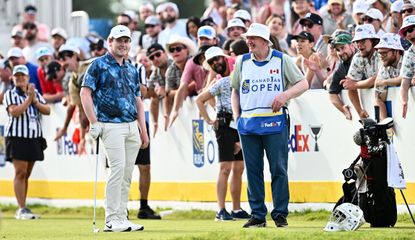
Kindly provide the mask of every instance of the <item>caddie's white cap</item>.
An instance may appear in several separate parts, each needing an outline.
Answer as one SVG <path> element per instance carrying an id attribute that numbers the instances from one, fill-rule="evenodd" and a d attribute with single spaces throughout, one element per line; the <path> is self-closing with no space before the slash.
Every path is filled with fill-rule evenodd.
<path id="1" fill-rule="evenodd" d="M 198 39 L 200 37 L 205 37 L 209 39 L 212 39 L 216 37 L 216 32 L 214 28 L 210 26 L 203 26 L 198 29 L 197 35 Z"/>
<path id="2" fill-rule="evenodd" d="M 109 38 L 117 39 L 121 37 L 127 37 L 131 39 L 131 32 L 129 28 L 123 25 L 117 25 L 112 28 L 108 37 Z"/>
<path id="3" fill-rule="evenodd" d="M 62 52 L 66 51 L 70 51 L 75 53 L 79 55 L 80 53 L 80 52 L 79 48 L 73 45 L 69 44 L 63 44 L 59 49 L 59 53 Z"/>
<path id="4" fill-rule="evenodd" d="M 251 24 L 246 33 L 242 34 L 241 36 L 245 38 L 247 37 L 254 36 L 260 37 L 264 39 L 265 40 L 267 40 L 270 46 L 274 44 L 270 41 L 270 32 L 269 28 L 265 25 L 257 23 L 252 23 L 254 24 Z"/>
<path id="5" fill-rule="evenodd" d="M 26 75 L 29 75 L 29 71 L 27 67 L 24 65 L 18 65 L 14 67 L 13 70 L 13 76 L 18 73 L 22 73 Z"/>
<path id="6" fill-rule="evenodd" d="M 251 15 L 247 10 L 241 9 L 239 10 L 238 10 L 233 14 L 233 18 L 240 18 L 244 20 L 252 21 Z"/>
<path id="7" fill-rule="evenodd" d="M 360 25 L 357 25 L 355 29 L 355 34 L 353 40 L 352 38 L 352 42 L 358 41 L 364 39 L 379 39 L 379 37 L 376 33 L 373 25 L 371 24 L 364 24 Z"/>
<path id="8" fill-rule="evenodd" d="M 400 13 L 403 8 L 403 4 L 404 4 L 403 0 L 397 0 L 391 4 L 390 11 L 391 13 L 396 12 Z"/>
<path id="9" fill-rule="evenodd" d="M 56 35 L 60 36 L 66 40 L 68 37 L 67 33 L 66 32 L 63 28 L 54 28 L 53 30 L 52 28 L 51 35 L 51 36 L 55 36 Z"/>
<path id="10" fill-rule="evenodd" d="M 382 22 L 384 18 L 384 17 L 381 11 L 375 8 L 370 8 L 367 12 L 366 14 L 365 12 L 365 16 L 367 16 L 373 19 L 376 19 Z"/>
<path id="11" fill-rule="evenodd" d="M 364 0 L 358 0 L 353 3 L 353 14 L 366 13 L 370 7 Z"/>
<path id="12" fill-rule="evenodd" d="M 38 59 L 44 56 L 51 56 L 53 55 L 51 50 L 47 47 L 41 47 L 37 49 L 35 53 L 36 57 L 36 59 Z"/>
<path id="13" fill-rule="evenodd" d="M 8 59 L 12 57 L 14 57 L 18 58 L 23 56 L 23 54 L 22 49 L 17 47 L 14 47 L 12 48 L 8 51 L 7 56 Z"/>
<path id="14" fill-rule="evenodd" d="M 384 33 L 380 39 L 380 41 L 375 47 L 376 49 L 383 48 L 398 50 L 404 51 L 404 50 L 401 44 L 401 39 L 399 35 L 394 33 Z"/>
<path id="15" fill-rule="evenodd" d="M 228 31 L 229 28 L 234 27 L 241 27 L 245 29 L 246 31 L 246 27 L 242 20 L 238 18 L 234 18 L 230 20 L 229 21 L 226 28 L 225 27 L 225 31 Z"/>
<path id="16" fill-rule="evenodd" d="M 217 56 L 220 56 L 229 57 L 228 55 L 224 54 L 223 50 L 220 48 L 215 46 L 211 46 L 213 47 L 208 48 L 204 54 L 205 58 L 204 62 L 203 63 L 203 67 L 208 70 L 212 69 L 208 63 L 208 59 L 209 60 Z"/>
<path id="17" fill-rule="evenodd" d="M 415 15 L 412 15 L 408 16 L 404 18 L 402 26 L 399 31 L 399 35 L 402 37 L 404 37 L 404 33 L 408 27 L 415 25 Z"/>

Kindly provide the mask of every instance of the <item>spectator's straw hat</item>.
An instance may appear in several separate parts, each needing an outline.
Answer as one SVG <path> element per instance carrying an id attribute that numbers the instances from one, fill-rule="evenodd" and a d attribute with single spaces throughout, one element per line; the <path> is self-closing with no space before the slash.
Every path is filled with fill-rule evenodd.
<path id="1" fill-rule="evenodd" d="M 22 73 L 26 75 L 29 75 L 29 71 L 27 67 L 24 65 L 18 65 L 14 67 L 13 70 L 13 76 L 17 74 L 18 73 Z"/>
<path id="2" fill-rule="evenodd" d="M 230 20 L 229 21 L 226 28 L 225 27 L 225 31 L 228 31 L 229 28 L 234 27 L 241 27 L 245 29 L 246 31 L 246 27 L 242 20 L 238 18 L 234 18 Z"/>
<path id="3" fill-rule="evenodd" d="M 202 67 L 208 70 L 211 70 L 211 68 L 209 64 L 208 63 L 209 60 L 213 58 L 218 56 L 222 56 L 226 58 L 229 57 L 229 56 L 225 54 L 221 48 L 214 46 L 213 46 L 206 50 L 207 51 L 203 54 L 205 55 L 205 59 L 202 65 L 204 66 Z"/>
<path id="4" fill-rule="evenodd" d="M 395 12 L 400 13 L 403 8 L 404 3 L 403 0 L 397 0 L 391 4 L 390 12 L 392 13 Z"/>
<path id="5" fill-rule="evenodd" d="M 17 47 L 14 47 L 10 49 L 7 54 L 7 58 L 10 59 L 12 57 L 14 57 L 19 58 L 23 56 L 23 54 L 22 49 Z"/>
<path id="6" fill-rule="evenodd" d="M 381 22 L 383 21 L 384 17 L 381 11 L 375 8 L 373 8 L 369 9 L 365 15 L 366 16 L 370 17 L 370 18 L 379 20 Z"/>
<path id="7" fill-rule="evenodd" d="M 399 35 L 402 37 L 406 37 L 404 35 L 404 33 L 407 29 L 407 28 L 412 26 L 415 25 L 415 15 L 411 15 L 409 16 L 408 16 L 404 18 L 402 26 L 399 31 Z"/>
<path id="8" fill-rule="evenodd" d="M 352 40 L 353 42 L 365 39 L 379 39 L 379 37 L 375 32 L 374 26 L 371 24 L 364 24 L 356 26 L 355 30 L 355 34 L 353 40 Z"/>
<path id="9" fill-rule="evenodd" d="M 267 41 L 271 47 L 273 44 L 270 40 L 270 31 L 268 27 L 262 24 L 257 23 L 253 23 L 248 29 L 246 33 L 242 34 L 241 36 L 245 38 L 248 37 L 255 36 L 260 37 Z"/>
<path id="10" fill-rule="evenodd" d="M 38 58 L 38 61 L 41 57 L 46 56 L 52 56 L 52 51 L 47 47 L 41 47 L 37 49 L 35 53 L 36 57 L 37 60 Z"/>
<path id="11" fill-rule="evenodd" d="M 239 10 L 238 10 L 233 14 L 233 18 L 239 18 L 245 21 L 252 21 L 251 15 L 247 10 L 241 9 Z"/>
<path id="12" fill-rule="evenodd" d="M 198 29 L 197 35 L 198 39 L 200 37 L 205 37 L 209 39 L 214 39 L 216 36 L 216 32 L 214 28 L 210 26 L 203 26 Z"/>
<path id="13" fill-rule="evenodd" d="M 344 4 L 343 0 L 329 0 L 327 5 L 329 6 L 333 4 L 337 4 L 336 3 L 341 5 L 345 5 Z"/>
<path id="14" fill-rule="evenodd" d="M 394 33 L 384 33 L 380 39 L 380 41 L 375 47 L 376 49 L 383 48 L 392 49 L 397 50 L 404 51 L 404 50 L 401 43 L 401 39 L 399 35 Z"/>
<path id="15" fill-rule="evenodd" d="M 108 37 L 108 39 L 113 38 L 113 39 L 117 39 L 123 37 L 127 37 L 131 39 L 131 32 L 129 28 L 123 25 L 117 25 L 112 28 Z"/>
<path id="16" fill-rule="evenodd" d="M 57 36 L 59 36 L 66 40 L 68 39 L 68 36 L 65 30 L 62 28 L 57 27 L 57 28 L 52 29 L 51 34 L 52 37 Z"/>
<path id="17" fill-rule="evenodd" d="M 59 53 L 66 51 L 69 51 L 75 53 L 79 55 L 80 53 L 80 52 L 79 48 L 73 45 L 67 44 L 62 44 L 64 45 L 60 46 L 59 51 Z"/>
<path id="18" fill-rule="evenodd" d="M 169 50 L 169 46 L 173 44 L 177 44 L 178 43 L 182 44 L 186 46 L 189 52 L 189 55 L 194 56 L 192 55 L 196 54 L 196 47 L 192 40 L 188 39 L 190 38 L 180 36 L 178 35 L 175 35 L 171 36 L 167 44 L 165 49 Z"/>
<path id="19" fill-rule="evenodd" d="M 358 0 L 353 3 L 353 14 L 366 13 L 370 7 L 364 0 Z"/>

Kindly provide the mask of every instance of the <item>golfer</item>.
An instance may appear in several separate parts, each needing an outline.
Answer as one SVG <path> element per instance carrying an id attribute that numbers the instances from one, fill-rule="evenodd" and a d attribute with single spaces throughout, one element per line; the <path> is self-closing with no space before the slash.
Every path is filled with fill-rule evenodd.
<path id="1" fill-rule="evenodd" d="M 269 40 L 270 34 L 269 30 L 265 25 L 254 23 L 243 36 L 246 40 L 250 52 L 238 58 L 235 65 L 235 69 L 232 78 L 232 110 L 237 123 L 237 127 L 242 145 L 244 159 L 247 172 L 248 188 L 248 198 L 251 209 L 251 218 L 243 227 L 265 227 L 267 211 L 264 201 L 265 194 L 263 173 L 264 167 L 264 149 L 270 166 L 272 194 L 274 208 L 270 214 L 277 227 L 289 226 L 287 222 L 289 195 L 287 170 L 288 154 L 288 130 L 287 113 L 283 107 L 286 106 L 288 100 L 298 96 L 308 89 L 308 84 L 306 80 L 289 56 L 270 48 L 273 43 Z"/>
<path id="2" fill-rule="evenodd" d="M 108 54 L 96 59 L 89 67 L 84 77 L 81 90 L 81 98 L 84 109 L 90 123 L 90 134 L 93 139 L 101 138 L 107 155 L 109 170 L 106 186 L 105 226 L 104 231 L 110 232 L 133 231 L 143 230 L 144 226 L 131 223 L 127 217 L 127 207 L 128 197 L 135 160 L 140 146 L 145 149 L 149 143 L 144 116 L 144 107 L 140 95 L 140 81 L 137 69 L 124 58 L 130 50 L 131 38 L 130 30 L 122 25 L 117 25 L 111 29 L 108 39 L 110 49 Z"/>

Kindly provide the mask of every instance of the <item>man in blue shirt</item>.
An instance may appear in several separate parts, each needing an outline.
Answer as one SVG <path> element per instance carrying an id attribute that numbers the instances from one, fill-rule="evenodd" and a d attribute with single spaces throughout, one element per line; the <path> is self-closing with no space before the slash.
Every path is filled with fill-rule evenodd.
<path id="1" fill-rule="evenodd" d="M 128 220 L 127 211 L 128 196 L 135 160 L 138 153 L 138 145 L 145 149 L 149 143 L 144 115 L 144 107 L 141 99 L 139 75 L 137 69 L 124 58 L 130 50 L 131 38 L 131 31 L 123 25 L 117 25 L 112 29 L 108 38 L 110 49 L 108 53 L 92 62 L 84 77 L 81 90 L 81 98 L 83 107 L 90 124 L 90 134 L 93 139 L 101 138 L 107 154 L 109 168 L 110 172 L 107 178 L 105 215 L 106 221 L 104 231 L 110 232 L 133 231 L 143 230 L 144 226 L 135 224 Z"/>

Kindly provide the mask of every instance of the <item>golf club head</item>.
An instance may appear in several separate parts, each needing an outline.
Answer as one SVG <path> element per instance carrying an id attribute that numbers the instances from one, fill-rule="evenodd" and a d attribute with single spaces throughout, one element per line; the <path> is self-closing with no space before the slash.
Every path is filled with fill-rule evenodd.
<path id="1" fill-rule="evenodd" d="M 93 233 L 97 233 L 101 230 L 99 228 L 95 228 L 94 226 L 93 231 Z"/>

